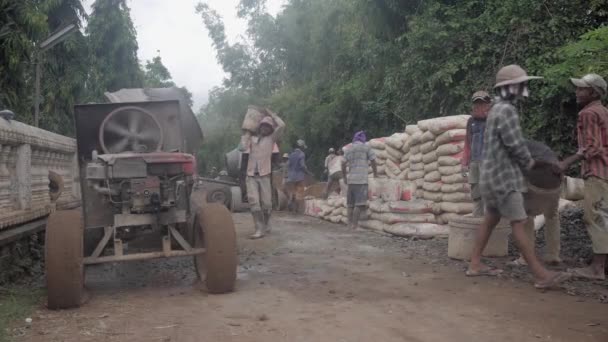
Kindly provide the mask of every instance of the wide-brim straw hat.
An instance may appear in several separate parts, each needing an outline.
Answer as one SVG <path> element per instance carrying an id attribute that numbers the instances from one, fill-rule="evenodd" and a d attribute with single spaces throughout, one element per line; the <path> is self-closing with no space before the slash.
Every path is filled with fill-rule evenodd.
<path id="1" fill-rule="evenodd" d="M 496 81 L 495 88 L 513 84 L 518 84 L 526 82 L 530 80 L 538 79 L 542 79 L 542 77 L 536 76 L 532 76 L 528 75 L 524 69 L 517 65 L 509 65 L 504 67 L 499 70 L 496 76 Z"/>

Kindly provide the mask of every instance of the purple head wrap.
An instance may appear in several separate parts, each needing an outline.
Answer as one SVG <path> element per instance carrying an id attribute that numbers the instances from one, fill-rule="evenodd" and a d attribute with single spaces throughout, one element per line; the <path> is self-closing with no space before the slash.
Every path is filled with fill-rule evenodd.
<path id="1" fill-rule="evenodd" d="M 358 142 L 365 143 L 366 141 L 366 135 L 364 131 L 360 131 L 356 133 L 355 134 L 353 138 L 353 144 L 354 142 Z"/>

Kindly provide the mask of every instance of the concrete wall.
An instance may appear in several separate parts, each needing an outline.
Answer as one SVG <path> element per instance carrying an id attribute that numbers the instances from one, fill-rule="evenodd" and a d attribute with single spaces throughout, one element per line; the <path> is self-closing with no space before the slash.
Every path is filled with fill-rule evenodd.
<path id="1" fill-rule="evenodd" d="M 76 154 L 76 140 L 71 138 L 47 131 L 15 121 L 10 121 L 0 118 L 0 230 L 46 216 L 51 212 L 59 208 L 72 208 L 80 205 L 80 188 Z M 49 171 L 53 171 L 62 177 L 64 185 L 63 192 L 56 202 L 52 202 L 49 191 Z"/>

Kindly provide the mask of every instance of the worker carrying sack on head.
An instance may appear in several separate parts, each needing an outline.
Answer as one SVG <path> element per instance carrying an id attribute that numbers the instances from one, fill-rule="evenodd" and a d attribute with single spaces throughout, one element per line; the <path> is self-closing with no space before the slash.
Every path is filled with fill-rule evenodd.
<path id="1" fill-rule="evenodd" d="M 268 110 L 269 116 L 263 118 L 260 122 L 255 135 L 250 137 L 246 142 L 247 146 L 241 144 L 238 149 L 242 151 L 249 150 L 246 184 L 247 190 L 247 196 L 255 226 L 255 233 L 249 237 L 256 240 L 262 237 L 271 230 L 270 223 L 270 219 L 272 207 L 271 178 L 271 159 L 274 145 L 281 137 L 285 128 L 285 122 L 274 113 Z"/>
<path id="2" fill-rule="evenodd" d="M 495 88 L 499 97 L 488 114 L 485 137 L 483 158 L 480 177 L 480 189 L 486 208 L 484 221 L 478 231 L 466 276 L 497 275 L 502 271 L 485 266 L 481 261 L 481 255 L 487 244 L 492 231 L 502 218 L 510 221 L 515 242 L 528 264 L 535 278 L 535 287 L 544 289 L 552 287 L 569 278 L 569 273 L 548 271 L 536 257 L 534 247 L 526 234 L 524 225 L 527 219 L 523 194 L 527 190 L 523 172 L 532 169 L 535 165 L 522 133 L 516 103 L 529 95 L 527 81 L 540 78 L 528 75 L 522 68 L 516 65 L 508 65 L 497 72 Z M 554 164 L 555 172 L 560 173 L 559 167 Z"/>
<path id="3" fill-rule="evenodd" d="M 575 277 L 597 280 L 605 280 L 605 268 L 608 251 L 608 201 L 604 199 L 608 198 L 608 110 L 600 101 L 607 95 L 607 83 L 602 77 L 596 74 L 589 74 L 579 79 L 572 77 L 571 81 L 576 87 L 576 98 L 578 105 L 583 108 L 579 113 L 577 125 L 578 153 L 565 159 L 562 163 L 562 169 L 566 170 L 572 163 L 582 160 L 582 168 L 581 173 L 584 180 L 585 195 L 584 200 L 584 220 L 592 242 L 594 257 L 589 267 L 570 270 Z"/>
<path id="4" fill-rule="evenodd" d="M 471 197 L 474 203 L 473 216 L 480 217 L 484 215 L 484 205 L 479 187 L 479 183 L 480 167 L 482 159 L 486 121 L 487 116 L 492 104 L 492 99 L 486 91 L 476 91 L 472 97 L 472 113 L 467 123 L 466 134 L 464 149 L 464 155 L 462 159 L 462 172 L 466 175 L 471 186 Z"/>

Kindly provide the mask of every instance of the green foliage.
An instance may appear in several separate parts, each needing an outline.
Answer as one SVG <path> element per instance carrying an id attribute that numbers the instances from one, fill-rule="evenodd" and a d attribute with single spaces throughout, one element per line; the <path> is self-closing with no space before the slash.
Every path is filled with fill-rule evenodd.
<path id="1" fill-rule="evenodd" d="M 89 78 L 87 82 L 90 100 L 102 102 L 105 90 L 112 92 L 125 88 L 139 88 L 143 86 L 143 73 L 139 64 L 137 54 L 138 48 L 135 29 L 130 16 L 130 11 L 126 0 L 96 0 L 92 6 L 93 11 L 86 30 L 88 36 L 90 65 Z"/>
<path id="2" fill-rule="evenodd" d="M 601 28 L 608 15 L 608 3 L 604 0 L 560 0 L 550 1 L 516 0 L 508 2 L 496 0 L 426 0 L 289 0 L 276 18 L 265 13 L 265 2 L 260 0 L 240 0 L 239 15 L 248 21 L 248 40 L 229 45 L 221 18 L 204 2 L 197 7 L 218 52 L 218 59 L 228 75 L 223 91 L 212 93 L 206 112 L 215 112 L 214 104 L 231 100 L 215 98 L 250 95 L 252 103 L 269 106 L 283 115 L 288 122 L 287 141 L 300 136 L 310 142 L 312 164 L 319 169 L 327 147 L 345 145 L 354 131 L 365 128 L 371 136 L 386 135 L 403 129 L 404 125 L 425 118 L 469 112 L 469 96 L 477 89 L 492 90 L 495 73 L 502 66 L 513 63 L 520 64 L 532 74 L 546 76 L 545 80 L 531 84 L 532 96 L 522 107 L 522 121 L 532 137 L 546 142 L 563 153 L 573 149 L 573 127 L 577 111 L 567 79 L 594 69 L 606 77 L 605 28 Z M 245 112 L 224 113 L 238 123 Z"/>
<path id="3" fill-rule="evenodd" d="M 39 289 L 15 287 L 17 286 L 9 288 L 0 288 L 0 342 L 7 342 L 12 341 L 11 334 L 9 327 L 14 322 L 21 322 L 33 312 L 41 303 L 45 293 Z"/>

